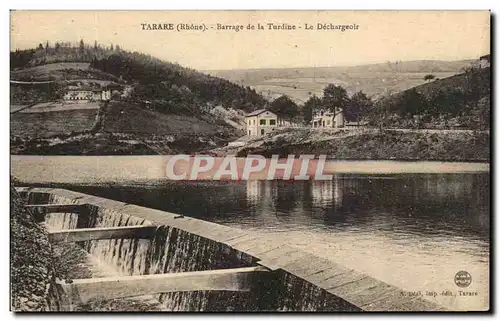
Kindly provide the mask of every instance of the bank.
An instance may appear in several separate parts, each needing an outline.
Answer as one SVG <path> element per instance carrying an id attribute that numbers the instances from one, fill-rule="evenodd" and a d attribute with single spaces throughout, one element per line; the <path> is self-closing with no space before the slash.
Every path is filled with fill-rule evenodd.
<path id="1" fill-rule="evenodd" d="M 257 154 L 265 156 L 278 155 L 285 157 L 292 154 L 299 155 L 307 154 L 326 155 L 331 159 L 348 160 L 389 160 L 430 161 L 488 162 L 490 158 L 490 132 L 481 132 L 462 130 L 435 131 L 417 130 L 396 130 L 388 129 L 381 131 L 377 129 L 345 130 L 319 130 L 307 128 L 288 128 L 278 130 L 262 137 L 251 140 L 244 146 L 238 148 L 214 150 L 214 154 L 235 154 L 240 157 L 244 157 L 250 154 Z"/>
<path id="2" fill-rule="evenodd" d="M 10 259 L 11 281 L 11 310 L 18 312 L 28 312 L 57 310 L 57 302 L 59 301 L 54 287 L 56 279 L 56 273 L 52 258 L 52 250 L 48 238 L 46 230 L 40 225 L 36 223 L 30 212 L 23 207 L 24 202 L 12 186 L 10 190 L 11 196 L 11 202 L 10 209 L 11 215 L 10 219 L 11 229 L 11 255 Z"/>

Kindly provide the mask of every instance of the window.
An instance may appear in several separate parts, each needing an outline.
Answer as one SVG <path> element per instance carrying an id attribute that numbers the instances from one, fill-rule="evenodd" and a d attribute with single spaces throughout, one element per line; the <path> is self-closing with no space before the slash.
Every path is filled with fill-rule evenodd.
<path id="1" fill-rule="evenodd" d="M 251 125 L 251 120 L 248 120 L 248 125 Z"/>
<path id="2" fill-rule="evenodd" d="M 266 119 L 260 119 L 260 125 L 266 125 Z"/>
<path id="3" fill-rule="evenodd" d="M 254 126 L 256 122 L 254 118 L 253 123 Z"/>
<path id="4" fill-rule="evenodd" d="M 327 120 L 327 126 L 330 126 L 331 122 L 330 124 L 330 120 Z"/>
<path id="5" fill-rule="evenodd" d="M 249 129 L 248 133 L 249 137 L 251 135 L 251 131 Z"/>
<path id="6" fill-rule="evenodd" d="M 264 129 L 261 129 L 261 135 L 264 135 L 265 133 Z"/>
<path id="7" fill-rule="evenodd" d="M 323 121 L 322 124 L 323 127 L 325 127 L 325 121 Z"/>
<path id="8" fill-rule="evenodd" d="M 270 121 L 270 125 L 276 125 L 276 120 L 275 119 L 271 119 Z"/>

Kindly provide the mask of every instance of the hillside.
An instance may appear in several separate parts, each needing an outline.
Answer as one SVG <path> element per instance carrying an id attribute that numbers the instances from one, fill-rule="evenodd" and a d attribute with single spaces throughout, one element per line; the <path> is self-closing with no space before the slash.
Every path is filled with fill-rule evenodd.
<path id="1" fill-rule="evenodd" d="M 414 89 L 428 98 L 431 97 L 440 91 L 450 92 L 457 91 L 465 92 L 468 91 L 473 90 L 477 91 L 477 94 L 483 96 L 489 94 L 491 85 L 490 81 L 491 75 L 491 70 L 488 66 L 487 68 L 475 69 L 467 69 L 467 71 L 447 78 L 438 79 L 415 87 Z M 475 89 L 471 87 L 475 85 Z"/>
<path id="2" fill-rule="evenodd" d="M 201 116 L 201 118 L 188 117 L 176 115 L 168 115 L 145 109 L 137 104 L 112 102 L 106 108 L 104 112 L 104 132 L 135 133 L 142 133 L 162 135 L 172 135 L 177 134 L 181 135 L 198 134 L 205 134 L 210 135 L 227 130 L 233 129 L 223 122 L 207 115 Z"/>
<path id="3" fill-rule="evenodd" d="M 20 69 L 11 71 L 11 80 L 40 82 L 43 81 L 67 81 L 83 79 L 91 79 L 100 82 L 112 82 L 123 83 L 120 79 L 114 76 L 95 69 L 90 68 L 90 63 L 66 62 L 61 63 L 55 63 Z"/>
<path id="4" fill-rule="evenodd" d="M 339 73 L 360 72 L 386 72 L 419 73 L 450 72 L 456 72 L 469 65 L 474 61 L 470 60 L 450 61 L 424 60 L 408 61 L 392 62 L 354 66 L 316 67 L 284 68 L 243 69 L 225 70 L 207 70 L 204 72 L 235 81 L 245 81 L 254 82 L 278 78 L 301 78 L 303 77 L 310 78 L 314 77 L 323 78 L 333 77 Z"/>
<path id="5" fill-rule="evenodd" d="M 234 84 L 229 81 L 208 75 L 140 53 L 122 50 L 119 46 L 104 47 L 97 44 L 90 46 L 82 42 L 78 45 L 60 43 L 41 45 L 35 49 L 11 52 L 11 153 L 16 154 L 83 154 L 87 155 L 108 154 L 158 154 L 176 151 L 190 153 L 222 145 L 242 135 L 242 124 L 245 112 L 263 107 L 268 101 L 251 89 Z M 63 98 L 70 88 L 91 88 L 87 90 L 109 90 L 112 96 L 109 104 L 102 102 L 67 101 Z"/>
<path id="6" fill-rule="evenodd" d="M 241 132 L 225 122 L 209 114 L 197 118 L 193 117 L 176 115 L 168 115 L 144 108 L 140 104 L 128 102 L 112 102 L 102 105 L 100 109 L 74 109 L 61 111 L 35 112 L 30 108 L 11 114 L 11 154 L 49 155 L 114 155 L 149 154 L 190 153 L 225 145 L 229 141 L 233 140 L 240 136 Z M 83 108 L 85 104 L 78 104 L 75 106 Z"/>
<path id="7" fill-rule="evenodd" d="M 133 85 L 132 95 L 134 99 L 146 99 L 155 103 L 161 113 L 166 108 L 184 109 L 189 108 L 197 109 L 208 108 L 218 105 L 251 111 L 260 108 L 267 102 L 251 88 L 240 86 L 224 79 L 207 75 L 192 69 L 186 68 L 174 63 L 167 62 L 145 54 L 123 50 L 118 46 L 102 46 L 96 43 L 92 45 L 87 44 L 82 41 L 77 46 L 69 43 L 41 44 L 36 49 L 24 50 L 17 50 L 10 53 L 11 65 L 11 80 L 55 80 L 98 79 Z"/>
<path id="8" fill-rule="evenodd" d="M 430 73 L 439 78 L 446 78 L 461 72 L 464 67 L 468 67 L 473 61 L 472 60 L 448 61 L 420 60 L 422 61 L 411 61 L 393 62 L 356 66 L 287 68 L 265 69 L 230 70 L 208 70 L 206 73 L 229 80 L 244 86 L 249 86 L 266 97 L 276 98 L 284 94 L 290 96 L 298 103 L 306 101 L 313 94 L 320 96 L 324 87 L 331 83 L 342 86 L 352 93 L 362 90 L 369 95 L 376 98 L 387 93 L 402 91 L 424 83 L 424 76 Z"/>
<path id="9" fill-rule="evenodd" d="M 359 131 L 345 130 L 331 130 L 317 131 L 309 129 L 281 129 L 265 136 L 254 139 L 244 146 L 237 148 L 223 148 L 212 151 L 213 155 L 222 156 L 228 154 L 233 154 L 242 157 L 252 154 L 262 155 L 266 157 L 277 155 L 284 157 L 288 155 L 326 155 L 330 159 L 353 160 L 402 160 L 465 161 L 473 161 L 488 162 L 490 158 L 489 133 L 466 131 L 450 131 L 386 130 L 382 133 L 376 129 L 367 129 Z"/>
<path id="10" fill-rule="evenodd" d="M 490 128 L 491 100 L 491 69 L 487 68 L 469 68 L 463 73 L 443 79 L 438 79 L 422 85 L 380 99 L 375 105 L 374 117 L 385 122 L 384 126 L 407 128 L 414 126 L 429 128 L 440 128 L 448 126 L 476 129 L 486 129 Z"/>

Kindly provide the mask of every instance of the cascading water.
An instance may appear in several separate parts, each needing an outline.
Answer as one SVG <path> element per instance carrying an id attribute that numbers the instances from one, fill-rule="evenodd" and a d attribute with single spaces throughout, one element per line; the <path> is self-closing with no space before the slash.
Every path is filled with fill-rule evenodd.
<path id="1" fill-rule="evenodd" d="M 248 258 L 244 259 L 241 254 L 223 249 L 224 246 L 200 237 L 172 227 L 159 227 L 153 239 L 118 239 L 81 242 L 82 247 L 106 269 L 113 267 L 117 275 L 136 275 L 198 271 L 248 266 Z M 212 291 L 166 293 L 156 296 L 164 310 L 173 311 L 237 310 L 250 309 L 249 302 L 251 303 L 250 293 L 243 293 Z M 48 229 L 66 229 L 99 227 L 140 225 L 149 223 L 142 219 L 108 209 L 89 206 L 89 216 L 70 213 L 57 213 L 47 214 L 45 223 Z M 47 203 L 58 204 L 76 204 L 77 201 L 52 194 Z"/>

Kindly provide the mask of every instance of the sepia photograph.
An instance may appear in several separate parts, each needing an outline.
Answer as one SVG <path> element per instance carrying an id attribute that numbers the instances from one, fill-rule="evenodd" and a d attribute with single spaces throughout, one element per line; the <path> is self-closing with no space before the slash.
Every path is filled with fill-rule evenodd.
<path id="1" fill-rule="evenodd" d="M 487 10 L 436 11 L 90 11 L 10 10 L 10 311 L 15 312 L 450 312 L 491 312 L 491 140 L 491 12 Z"/>

